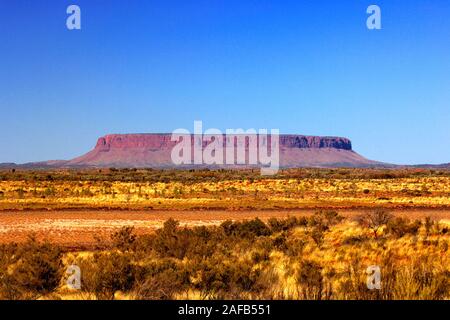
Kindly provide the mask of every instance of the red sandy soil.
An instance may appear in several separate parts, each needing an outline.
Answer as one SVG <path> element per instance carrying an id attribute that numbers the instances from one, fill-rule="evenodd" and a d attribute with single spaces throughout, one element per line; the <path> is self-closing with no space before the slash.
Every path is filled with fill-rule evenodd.
<path id="1" fill-rule="evenodd" d="M 134 226 L 137 234 L 149 233 L 162 226 L 163 222 L 170 218 L 178 219 L 181 225 L 193 226 L 198 225 L 216 225 L 228 219 L 235 220 L 251 219 L 257 217 L 265 221 L 272 217 L 283 218 L 290 216 L 303 216 L 313 214 L 311 210 L 279 210 L 257 211 L 117 211 L 82 210 L 78 211 L 42 211 L 0 212 L 0 243 L 19 242 L 25 241 L 31 233 L 41 240 L 45 240 L 65 246 L 82 248 L 95 245 L 96 237 L 103 240 L 108 240 L 111 233 L 125 226 Z M 417 219 L 421 219 L 429 216 L 436 220 L 450 220 L 450 210 L 417 209 L 393 211 L 395 215 Z M 360 214 L 363 210 L 344 210 L 339 213 L 350 218 Z"/>

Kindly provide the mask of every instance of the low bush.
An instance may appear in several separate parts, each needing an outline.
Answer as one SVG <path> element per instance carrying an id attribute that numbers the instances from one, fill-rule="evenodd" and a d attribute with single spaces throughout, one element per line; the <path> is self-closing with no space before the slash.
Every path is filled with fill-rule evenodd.
<path id="1" fill-rule="evenodd" d="M 134 227 L 124 227 L 119 230 L 120 231 L 114 232 L 111 236 L 111 238 L 114 249 L 115 248 L 122 251 L 128 251 L 133 249 L 136 240 L 136 236 L 134 233 Z"/>
<path id="2" fill-rule="evenodd" d="M 417 220 L 413 222 L 411 222 L 407 219 L 405 218 L 397 217 L 387 222 L 387 233 L 391 234 L 392 235 L 396 238 L 400 238 L 408 234 L 413 235 L 417 235 L 417 234 L 419 230 L 422 225 L 421 221 Z"/>
<path id="3" fill-rule="evenodd" d="M 308 223 L 308 219 L 305 217 L 299 217 L 301 218 L 293 217 L 289 217 L 285 219 L 270 218 L 268 221 L 268 225 L 273 233 L 291 230 L 292 229 L 299 226 L 306 226 Z"/>
<path id="4" fill-rule="evenodd" d="M 81 268 L 81 290 L 88 294 L 93 293 L 97 299 L 108 300 L 114 300 L 116 291 L 121 291 L 125 292 L 130 290 L 134 284 L 136 273 L 136 268 L 132 263 L 130 255 L 114 252 L 108 253 L 97 253 L 91 257 L 77 261 L 76 264 Z"/>
<path id="5" fill-rule="evenodd" d="M 0 247 L 0 298 L 5 299 L 34 299 L 53 292 L 58 288 L 61 280 L 63 270 L 62 253 L 59 247 L 46 243 L 41 243 L 31 237 L 26 243 L 19 245 L 13 244 Z"/>
<path id="6" fill-rule="evenodd" d="M 383 209 L 378 209 L 367 213 L 363 213 L 356 218 L 356 220 L 360 226 L 368 228 L 372 231 L 375 238 L 378 238 L 379 231 L 382 227 L 386 225 L 393 219 L 393 215 L 389 212 Z"/>
<path id="7" fill-rule="evenodd" d="M 164 300 L 175 299 L 176 295 L 190 288 L 190 275 L 185 266 L 169 259 L 163 259 L 158 261 L 154 261 L 142 268 L 141 268 L 135 285 L 133 289 L 133 298 L 141 300 Z"/>
<path id="8" fill-rule="evenodd" d="M 268 236 L 272 234 L 271 230 L 264 222 L 257 218 L 246 221 L 238 222 L 240 221 L 234 222 L 229 220 L 222 223 L 221 226 L 226 236 L 232 236 L 241 238 L 250 239 L 261 236 Z"/>

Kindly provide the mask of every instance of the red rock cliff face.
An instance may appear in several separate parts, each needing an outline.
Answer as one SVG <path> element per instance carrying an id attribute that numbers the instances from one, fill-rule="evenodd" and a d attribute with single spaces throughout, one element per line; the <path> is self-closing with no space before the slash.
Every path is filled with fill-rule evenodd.
<path id="1" fill-rule="evenodd" d="M 107 135 L 98 139 L 95 149 L 103 151 L 108 151 L 113 148 L 125 149 L 128 148 L 157 148 L 162 149 L 169 148 L 173 147 L 176 143 L 171 141 L 171 134 L 110 134 L 112 135 Z"/>
<path id="2" fill-rule="evenodd" d="M 171 134 L 111 134 L 98 139 L 95 149 L 102 151 L 108 151 L 112 149 L 146 148 L 155 149 L 164 149 L 171 148 L 177 143 L 172 141 L 171 140 Z M 346 150 L 352 150 L 351 140 L 339 137 L 322 137 L 314 136 L 292 135 L 280 135 L 280 147 L 289 148 L 330 148 Z"/>

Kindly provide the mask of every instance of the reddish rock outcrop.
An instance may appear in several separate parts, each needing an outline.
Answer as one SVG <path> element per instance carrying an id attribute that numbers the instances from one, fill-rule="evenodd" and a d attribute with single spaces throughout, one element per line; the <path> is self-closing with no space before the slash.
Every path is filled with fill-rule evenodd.
<path id="1" fill-rule="evenodd" d="M 171 159 L 171 151 L 177 142 L 171 140 L 171 134 L 110 134 L 98 139 L 96 146 L 93 150 L 82 156 L 69 161 L 64 165 L 71 166 L 123 167 L 149 167 L 160 168 L 175 167 Z M 381 163 L 369 160 L 361 156 L 352 150 L 351 140 L 345 138 L 337 137 L 326 137 L 295 135 L 280 135 L 280 167 L 364 167 L 381 165 Z M 204 147 L 209 142 L 203 142 Z M 191 135 L 192 142 L 195 136 Z"/>
<path id="2" fill-rule="evenodd" d="M 128 149 L 131 148 L 139 148 L 162 149 L 171 148 L 177 143 L 171 140 L 171 134 L 111 134 L 98 139 L 95 149 L 102 151 L 108 151 L 112 148 Z M 289 148 L 330 148 L 346 150 L 352 150 L 351 140 L 339 137 L 323 137 L 313 136 L 291 135 L 280 135 L 280 147 Z M 194 138 L 192 134 L 190 138 Z"/>

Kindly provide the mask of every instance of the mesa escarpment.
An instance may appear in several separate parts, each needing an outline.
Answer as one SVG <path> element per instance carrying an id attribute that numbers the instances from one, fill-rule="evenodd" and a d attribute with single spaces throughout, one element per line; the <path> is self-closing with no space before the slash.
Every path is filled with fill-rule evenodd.
<path id="1" fill-rule="evenodd" d="M 159 134 L 110 134 L 99 138 L 94 149 L 82 156 L 66 162 L 66 166 L 120 167 L 144 167 L 165 168 L 178 167 L 172 162 L 171 155 L 172 148 L 179 142 L 171 140 L 172 135 L 167 133 Z M 366 167 L 382 165 L 378 162 L 366 159 L 352 150 L 352 145 L 350 139 L 339 137 L 327 137 L 296 135 L 279 135 L 280 167 Z M 203 148 L 207 145 L 209 141 L 203 141 Z M 191 135 L 192 143 L 195 136 Z M 245 147 L 248 149 L 248 139 Z"/>
<path id="2" fill-rule="evenodd" d="M 103 151 L 108 151 L 112 149 L 148 148 L 152 149 L 155 148 L 160 149 L 171 148 L 176 145 L 177 141 L 171 141 L 171 134 L 111 134 L 99 138 L 95 147 L 96 150 Z M 352 150 L 351 142 L 349 139 L 340 137 L 324 137 L 314 136 L 292 135 L 279 135 L 280 147 L 289 148 L 330 148 L 346 150 Z M 195 135 L 191 135 L 192 140 Z"/>

